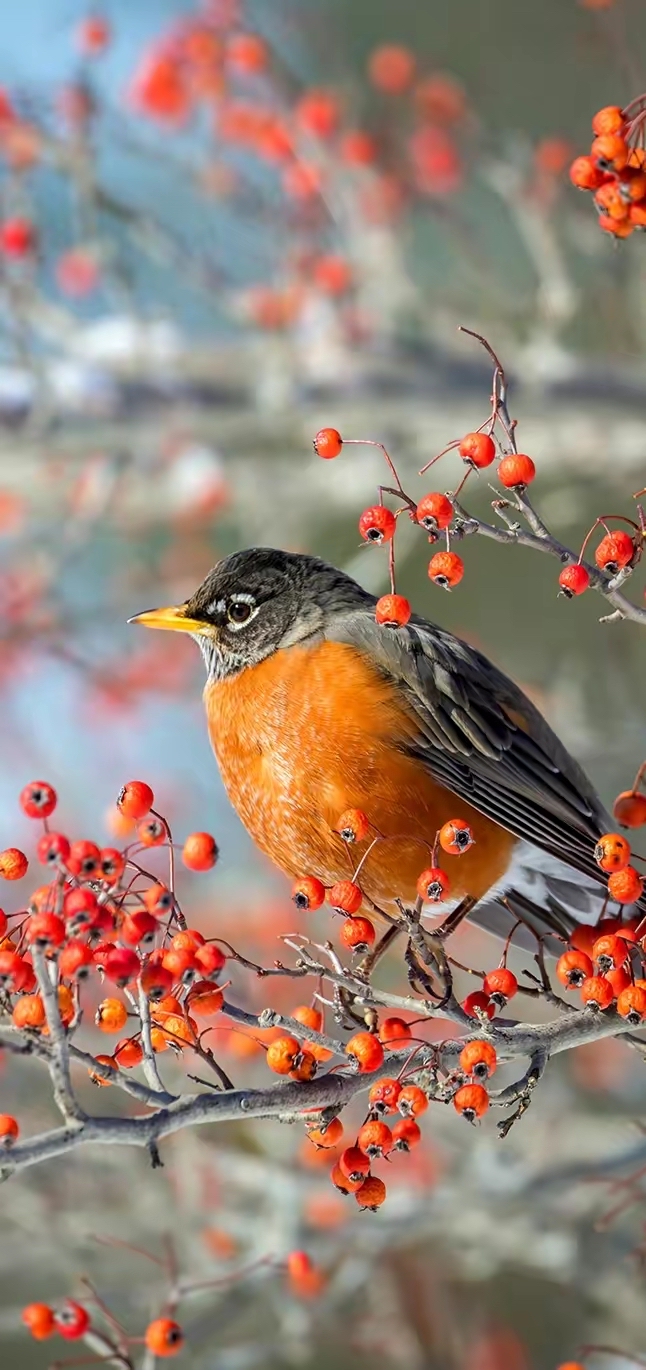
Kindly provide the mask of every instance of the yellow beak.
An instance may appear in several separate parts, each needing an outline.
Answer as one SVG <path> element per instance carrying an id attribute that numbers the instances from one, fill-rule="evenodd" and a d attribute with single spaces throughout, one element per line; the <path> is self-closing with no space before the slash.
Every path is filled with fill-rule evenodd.
<path id="1" fill-rule="evenodd" d="M 188 617 L 183 606 L 170 606 L 142 612 L 127 621 L 132 624 L 139 624 L 149 628 L 178 631 L 197 634 L 205 632 L 209 626 L 205 622 Z"/>

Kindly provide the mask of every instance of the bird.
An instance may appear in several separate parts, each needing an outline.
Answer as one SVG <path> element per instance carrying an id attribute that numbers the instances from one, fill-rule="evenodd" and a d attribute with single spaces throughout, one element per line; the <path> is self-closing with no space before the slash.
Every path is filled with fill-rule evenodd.
<path id="1" fill-rule="evenodd" d="M 613 827 L 594 787 L 526 694 L 476 648 L 415 613 L 403 627 L 382 626 L 375 619 L 376 598 L 348 575 L 315 556 L 262 547 L 234 552 L 218 562 L 186 603 L 139 613 L 130 623 L 191 634 L 201 648 L 207 675 L 204 697 L 209 737 L 231 803 L 256 844 L 291 880 L 312 875 L 328 888 L 351 877 L 362 857 L 359 879 L 366 909 L 390 919 L 416 900 L 419 875 L 433 864 L 437 833 L 447 821 L 462 819 L 471 829 L 473 844 L 460 855 L 440 853 L 450 885 L 442 910 L 452 910 L 466 899 L 472 919 L 501 937 L 518 918 L 531 937 L 566 939 L 577 922 L 597 923 L 607 903 L 606 877 L 594 861 L 595 843 Z M 338 831 L 339 817 L 350 808 L 365 812 L 371 826 L 369 835 L 351 849 Z"/>

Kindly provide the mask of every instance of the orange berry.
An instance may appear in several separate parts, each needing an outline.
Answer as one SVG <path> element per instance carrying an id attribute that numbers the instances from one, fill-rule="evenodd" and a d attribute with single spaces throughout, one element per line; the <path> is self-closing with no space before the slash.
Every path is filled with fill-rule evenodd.
<path id="1" fill-rule="evenodd" d="M 623 965 L 626 959 L 627 953 L 626 941 L 614 934 L 604 934 L 595 941 L 592 954 L 601 975 L 605 975 L 609 971 Z"/>
<path id="2" fill-rule="evenodd" d="M 496 1052 L 492 1044 L 484 1040 L 475 1040 L 466 1044 L 461 1053 L 459 1060 L 461 1070 L 468 1075 L 473 1075 L 475 1079 L 481 1082 L 493 1074 L 497 1066 L 497 1057 Z"/>
<path id="3" fill-rule="evenodd" d="M 320 880 L 310 876 L 306 876 L 298 879 L 292 887 L 291 897 L 297 908 L 303 911 L 312 911 L 320 907 L 325 900 L 326 894 L 325 887 Z"/>
<path id="4" fill-rule="evenodd" d="M 629 207 L 627 201 L 622 194 L 621 188 L 616 182 L 607 182 L 595 194 L 594 199 L 595 205 L 606 215 L 619 222 L 628 219 Z"/>
<path id="5" fill-rule="evenodd" d="M 416 506 L 415 519 L 429 534 L 434 535 L 450 526 L 454 513 L 453 504 L 447 496 L 439 492 L 431 492 L 422 498 Z"/>
<path id="6" fill-rule="evenodd" d="M 377 1037 L 367 1032 L 358 1032 L 347 1042 L 345 1050 L 347 1055 L 357 1064 L 360 1073 L 367 1073 L 377 1069 L 384 1063 L 384 1048 Z"/>
<path id="7" fill-rule="evenodd" d="M 375 1212 L 385 1201 L 387 1195 L 386 1186 L 383 1180 L 377 1176 L 369 1175 L 355 1194 L 356 1201 L 361 1208 Z"/>
<path id="8" fill-rule="evenodd" d="M 103 52 L 110 42 L 111 34 L 110 25 L 103 16 L 90 14 L 79 23 L 76 32 L 76 45 L 84 57 L 94 57 Z"/>
<path id="9" fill-rule="evenodd" d="M 333 1119 L 323 1128 L 312 1128 L 308 1130 L 308 1138 L 314 1145 L 320 1148 L 327 1148 L 335 1146 L 342 1140 L 344 1128 L 339 1117 Z"/>
<path id="10" fill-rule="evenodd" d="M 351 1181 L 344 1173 L 338 1161 L 333 1167 L 330 1173 L 330 1177 L 334 1185 L 341 1193 L 346 1194 L 355 1193 L 360 1187 L 363 1182 L 363 1176 L 356 1182 Z"/>
<path id="11" fill-rule="evenodd" d="M 62 979 L 77 980 L 86 979 L 94 963 L 94 956 L 91 947 L 80 939 L 73 939 L 68 941 L 59 954 L 58 963 L 59 974 Z"/>
<path id="12" fill-rule="evenodd" d="M 289 1074 L 294 1068 L 301 1053 L 301 1048 L 297 1039 L 293 1036 L 283 1035 L 270 1044 L 267 1050 L 266 1058 L 267 1064 L 272 1071 L 282 1075 Z"/>
<path id="13" fill-rule="evenodd" d="M 410 602 L 403 596 L 396 594 L 386 594 L 379 599 L 375 607 L 375 616 L 376 622 L 385 627 L 396 628 L 406 626 L 412 616 L 412 608 Z"/>
<path id="14" fill-rule="evenodd" d="M 375 161 L 377 154 L 377 146 L 373 138 L 367 133 L 361 130 L 350 130 L 343 135 L 340 143 L 339 152 L 342 160 L 353 166 L 369 166 Z"/>
<path id="15" fill-rule="evenodd" d="M 627 238 L 640 222 L 640 205 L 633 205 L 629 212 L 628 218 L 623 221 L 603 212 L 599 216 L 597 222 L 600 229 L 618 239 Z"/>
<path id="16" fill-rule="evenodd" d="M 226 955 L 216 943 L 210 942 L 197 947 L 195 951 L 195 960 L 203 977 L 215 980 L 226 964 Z"/>
<path id="17" fill-rule="evenodd" d="M 12 1012 L 12 1021 L 17 1028 L 28 1028 L 37 1029 L 43 1026 L 47 1020 L 43 1001 L 39 993 L 23 996 L 15 1002 Z"/>
<path id="18" fill-rule="evenodd" d="M 0 1147 L 9 1148 L 17 1139 L 20 1131 L 18 1122 L 13 1116 L 6 1114 L 0 1114 Z"/>
<path id="19" fill-rule="evenodd" d="M 102 848 L 100 855 L 100 871 L 102 879 L 109 885 L 117 885 L 125 868 L 126 861 L 125 857 L 121 852 L 114 848 Z"/>
<path id="20" fill-rule="evenodd" d="M 584 1004 L 588 1007 L 595 1010 L 603 1010 L 610 1006 L 615 998 L 612 986 L 606 977 L 598 976 L 593 976 L 586 979 L 581 986 L 580 993 Z"/>
<path id="21" fill-rule="evenodd" d="M 631 1024 L 635 1026 L 643 1021 L 646 1016 L 646 990 L 640 986 L 630 985 L 623 989 L 617 996 L 617 1012 Z"/>
<path id="22" fill-rule="evenodd" d="M 210 981 L 204 980 L 195 982 L 189 992 L 187 1002 L 188 1010 L 198 1016 L 214 1016 L 222 1007 L 224 1000 L 223 992 Z"/>
<path id="23" fill-rule="evenodd" d="M 33 968 L 14 950 L 8 946 L 0 948 L 0 986 L 12 992 L 18 992 L 26 988 L 33 977 Z"/>
<path id="24" fill-rule="evenodd" d="M 146 888 L 143 893 L 143 901 L 147 911 L 157 917 L 161 917 L 170 912 L 174 906 L 175 900 L 171 891 L 161 883 L 154 883 Z"/>
<path id="25" fill-rule="evenodd" d="M 571 950 L 564 953 L 559 959 L 556 966 L 556 974 L 561 983 L 568 989 L 580 987 L 585 979 L 593 975 L 593 962 L 586 953 L 576 950 Z"/>
<path id="26" fill-rule="evenodd" d="M 333 428 L 323 428 L 317 433 L 313 441 L 314 451 L 321 457 L 327 460 L 335 458 L 340 454 L 343 444 L 343 440 L 339 432 Z"/>
<path id="27" fill-rule="evenodd" d="M 356 809 L 345 810 L 332 829 L 339 834 L 346 843 L 350 844 L 363 841 L 370 833 L 371 825 L 367 816 L 362 810 Z"/>
<path id="28" fill-rule="evenodd" d="M 595 135 L 616 134 L 623 135 L 625 124 L 623 112 L 620 107 L 610 105 L 604 107 L 597 111 L 592 120 L 592 129 Z"/>
<path id="29" fill-rule="evenodd" d="M 523 487 L 534 481 L 536 474 L 536 469 L 533 461 L 527 454 L 509 454 L 502 459 L 498 467 L 497 478 L 505 488 L 512 488 Z"/>
<path id="30" fill-rule="evenodd" d="M 621 171 L 627 164 L 630 150 L 624 138 L 619 133 L 608 133 L 597 136 L 592 142 L 590 154 L 593 160 L 602 170 Z"/>
<path id="31" fill-rule="evenodd" d="M 443 850 L 449 854 L 458 855 L 462 854 L 474 844 L 473 832 L 469 824 L 461 819 L 454 819 L 444 824 L 439 833 L 439 843 Z"/>
<path id="32" fill-rule="evenodd" d="M 417 1117 L 424 1113 L 429 1108 L 429 1101 L 427 1095 L 419 1086 L 412 1084 L 403 1086 L 398 1097 L 397 1108 L 402 1117 Z"/>
<path id="33" fill-rule="evenodd" d="M 313 89 L 305 92 L 297 103 L 293 112 L 297 123 L 306 135 L 323 140 L 329 139 L 335 133 L 339 119 L 339 106 L 338 101 L 334 95 L 322 89 Z"/>
<path id="34" fill-rule="evenodd" d="M 167 840 L 168 835 L 165 824 L 161 818 L 151 815 L 138 823 L 136 831 L 138 840 L 146 847 L 152 847 L 164 844 Z"/>
<path id="35" fill-rule="evenodd" d="M 360 887 L 352 881 L 344 880 L 334 884 L 327 893 L 328 902 L 336 911 L 351 915 L 357 913 L 361 905 L 363 896 Z"/>
<path id="36" fill-rule="evenodd" d="M 157 959 L 159 952 L 154 952 L 146 961 L 142 968 L 139 981 L 142 990 L 151 1003 L 159 1002 L 172 988 L 174 977 L 172 971 Z"/>
<path id="37" fill-rule="evenodd" d="M 428 568 L 428 576 L 437 585 L 446 590 L 452 589 L 462 580 L 464 573 L 464 564 L 462 558 L 454 552 L 447 551 L 437 553 L 431 558 Z"/>
<path id="38" fill-rule="evenodd" d="M 22 879 L 28 870 L 28 860 L 25 854 L 20 850 L 16 848 L 8 848 L 0 853 L 0 877 L 10 881 Z"/>
<path id="39" fill-rule="evenodd" d="M 417 893 L 424 902 L 438 902 L 445 898 L 450 888 L 450 882 L 446 873 L 440 867 L 430 867 L 422 872 L 417 881 Z"/>
<path id="40" fill-rule="evenodd" d="M 47 818 L 54 812 L 57 802 L 57 794 L 51 785 L 43 781 L 34 781 L 25 786 L 20 795 L 19 802 L 24 813 L 30 818 Z"/>
<path id="41" fill-rule="evenodd" d="M 227 66 L 234 71 L 243 75 L 256 75 L 261 72 L 267 67 L 269 56 L 267 45 L 262 37 L 253 33 L 237 33 L 230 36 L 227 42 L 226 55 Z"/>
<path id="42" fill-rule="evenodd" d="M 169 1317 L 159 1317 L 151 1322 L 146 1329 L 144 1340 L 146 1347 L 152 1354 L 161 1358 L 171 1357 L 179 1353 L 184 1343 L 184 1334 L 179 1324 Z"/>
<path id="43" fill-rule="evenodd" d="M 583 155 L 576 158 L 572 163 L 569 170 L 570 180 L 575 187 L 587 191 L 593 191 L 599 188 L 604 182 L 604 172 L 599 169 L 591 157 L 587 155 Z"/>
<path id="44" fill-rule="evenodd" d="M 400 1080 L 384 1077 L 372 1086 L 368 1095 L 370 1109 L 378 1113 L 392 1113 L 396 1111 L 397 1102 L 403 1087 Z"/>
<path id="45" fill-rule="evenodd" d="M 644 888 L 644 880 L 632 866 L 626 866 L 623 870 L 616 872 L 609 877 L 608 884 L 608 891 L 612 899 L 622 904 L 632 904 L 641 898 Z"/>
<path id="46" fill-rule="evenodd" d="M 291 1078 L 300 1081 L 307 1081 L 313 1079 L 316 1074 L 317 1068 L 317 1059 L 313 1052 L 309 1047 L 309 1044 L 302 1044 L 300 1055 L 294 1067 L 289 1073 Z"/>
<path id="47" fill-rule="evenodd" d="M 619 794 L 613 803 L 613 815 L 623 827 L 631 828 L 646 825 L 646 796 L 630 789 Z"/>
<path id="48" fill-rule="evenodd" d="M 89 1076 L 92 1082 L 99 1087 L 107 1087 L 112 1084 L 112 1080 L 90 1067 L 88 1071 Z M 94 1057 L 96 1065 L 106 1066 L 116 1068 L 117 1063 L 114 1057 L 106 1054 L 98 1054 Z"/>
<path id="49" fill-rule="evenodd" d="M 192 983 L 197 977 L 197 967 L 196 954 L 190 947 L 171 947 L 163 953 L 162 962 L 163 967 L 171 973 L 174 981 L 179 981 L 185 985 Z"/>
<path id="50" fill-rule="evenodd" d="M 124 785 L 119 793 L 116 802 L 118 808 L 124 816 L 133 820 L 139 820 L 148 814 L 154 803 L 154 794 L 151 788 L 145 782 L 136 780 Z"/>
<path id="51" fill-rule="evenodd" d="M 192 1046 L 196 1042 L 197 1032 L 197 1026 L 193 1018 L 175 1014 L 166 1014 L 159 1021 L 164 1034 L 170 1045 L 181 1049 L 184 1045 Z"/>
<path id="52" fill-rule="evenodd" d="M 479 469 L 488 467 L 496 457 L 496 447 L 491 435 L 479 432 L 471 432 L 466 435 L 459 444 L 459 452 L 464 461 Z"/>
<path id="53" fill-rule="evenodd" d="M 453 1098 L 453 1103 L 457 1112 L 473 1123 L 484 1115 L 489 1106 L 489 1100 L 486 1090 L 479 1084 L 465 1085 L 459 1088 Z"/>
<path id="54" fill-rule="evenodd" d="M 126 1025 L 128 1018 L 128 1011 L 124 1002 L 114 998 L 107 998 L 100 1003 L 95 1013 L 95 1024 L 103 1033 L 118 1033 Z"/>
<path id="55" fill-rule="evenodd" d="M 374 925 L 365 917 L 350 916 L 344 921 L 340 933 L 340 939 L 346 947 L 357 953 L 362 953 L 366 951 L 374 944 L 376 937 Z"/>
<path id="56" fill-rule="evenodd" d="M 214 838 L 210 834 L 203 832 L 198 832 L 190 835 L 185 841 L 182 852 L 182 860 L 187 867 L 194 871 L 205 871 L 210 869 L 216 864 L 218 857 L 218 848 Z"/>
<path id="57" fill-rule="evenodd" d="M 73 875 L 84 878 L 91 878 L 99 873 L 101 854 L 97 845 L 90 841 L 84 839 L 72 842 L 66 864 Z"/>
<path id="58" fill-rule="evenodd" d="M 26 1306 L 22 1311 L 21 1318 L 35 1340 L 44 1340 L 50 1337 L 56 1330 L 56 1326 L 53 1309 L 43 1303 L 33 1303 Z"/>
<path id="59" fill-rule="evenodd" d="M 27 943 L 42 948 L 55 948 L 60 946 L 65 939 L 66 933 L 65 925 L 62 919 L 52 912 L 45 912 L 33 913 L 28 919 L 25 926 L 25 935 Z"/>
<path id="60" fill-rule="evenodd" d="M 503 1007 L 505 1003 L 517 993 L 518 987 L 517 977 L 505 967 L 500 967 L 486 974 L 483 984 L 483 992 L 499 1007 Z"/>

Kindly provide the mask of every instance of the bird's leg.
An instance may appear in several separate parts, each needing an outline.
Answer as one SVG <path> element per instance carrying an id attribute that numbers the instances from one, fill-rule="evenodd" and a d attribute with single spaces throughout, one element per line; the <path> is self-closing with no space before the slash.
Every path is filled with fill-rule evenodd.
<path id="1" fill-rule="evenodd" d="M 364 956 L 357 966 L 355 973 L 364 978 L 368 979 L 378 963 L 395 940 L 403 930 L 399 923 L 392 923 L 387 929 L 371 951 Z"/>
<path id="2" fill-rule="evenodd" d="M 432 968 L 437 974 L 442 984 L 442 994 L 438 995 L 437 991 L 429 990 L 428 976 L 423 981 L 427 993 L 432 992 L 435 999 L 439 1000 L 438 1007 L 444 1007 L 451 998 L 453 990 L 453 980 L 450 965 L 444 949 L 442 938 L 436 933 L 431 933 L 421 925 L 421 914 L 422 904 L 419 898 L 414 909 L 410 909 L 398 902 L 402 916 L 408 928 L 411 946 L 419 969 L 423 966 Z M 465 909 L 465 915 L 470 906 Z"/>
<path id="3" fill-rule="evenodd" d="M 441 942 L 445 942 L 455 932 L 457 928 L 469 914 L 478 901 L 472 896 L 466 895 L 456 907 L 444 920 L 440 926 L 433 931 L 432 936 Z"/>

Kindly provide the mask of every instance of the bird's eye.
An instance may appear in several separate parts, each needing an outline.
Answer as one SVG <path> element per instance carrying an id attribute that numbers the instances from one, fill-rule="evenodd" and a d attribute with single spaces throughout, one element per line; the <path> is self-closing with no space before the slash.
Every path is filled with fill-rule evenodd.
<path id="1" fill-rule="evenodd" d="M 227 613 L 229 621 L 237 626 L 242 625 L 248 621 L 252 615 L 253 610 L 253 606 L 249 603 L 243 600 L 234 600 L 228 606 Z"/>

